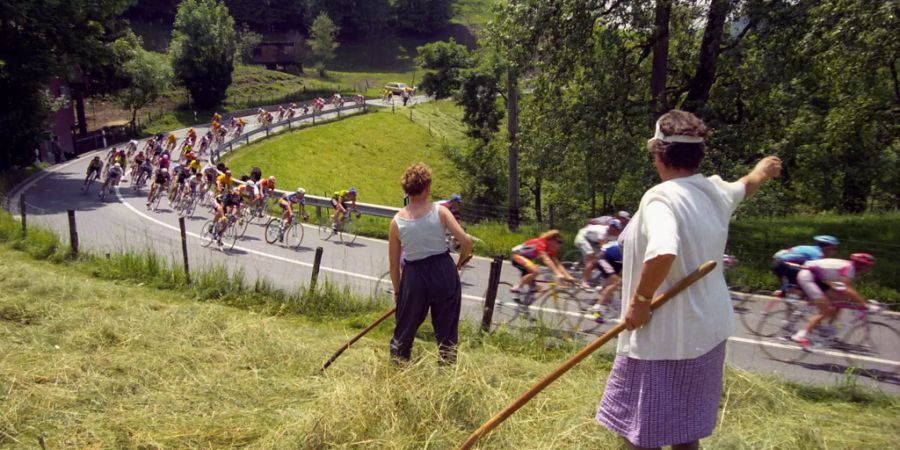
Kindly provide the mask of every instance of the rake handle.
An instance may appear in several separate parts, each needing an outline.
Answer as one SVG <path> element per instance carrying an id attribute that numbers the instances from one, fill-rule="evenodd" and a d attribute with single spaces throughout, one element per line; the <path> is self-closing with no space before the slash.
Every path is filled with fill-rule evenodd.
<path id="1" fill-rule="evenodd" d="M 621 321 L 620 323 L 593 341 L 552 372 L 546 376 L 535 385 L 486 422 L 468 437 L 459 449 L 466 450 L 472 447 L 480 437 L 492 430 L 566 372 L 627 328 L 625 322 Z M 650 305 L 651 311 L 656 309 L 689 286 L 707 274 L 715 268 L 717 262 L 709 261 L 700 266 L 697 270 L 688 275 L 666 292 L 656 297 Z"/>
<path id="2" fill-rule="evenodd" d="M 396 306 L 390 309 L 363 330 L 347 342 L 332 355 L 323 365 L 320 370 L 320 372 L 325 370 L 346 350 L 354 343 L 382 322 L 394 314 L 396 310 Z"/>

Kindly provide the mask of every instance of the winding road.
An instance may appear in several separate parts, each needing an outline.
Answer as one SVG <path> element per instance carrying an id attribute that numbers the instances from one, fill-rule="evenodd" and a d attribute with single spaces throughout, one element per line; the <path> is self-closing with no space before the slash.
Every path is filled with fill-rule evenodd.
<path id="1" fill-rule="evenodd" d="M 177 214 L 167 208 L 164 199 L 159 212 L 148 211 L 144 205 L 147 188 L 138 196 L 127 182 L 122 184 L 103 204 L 97 198 L 98 184 L 85 196 L 80 190 L 88 162 L 94 154 L 105 154 L 105 149 L 86 154 L 75 160 L 54 166 L 25 181 L 11 193 L 10 205 L 18 205 L 18 195 L 25 195 L 29 224 L 38 224 L 55 230 L 64 240 L 68 239 L 67 209 L 75 210 L 80 247 L 96 254 L 149 249 L 180 264 L 182 255 Z M 187 220 L 188 246 L 191 268 L 196 270 L 220 265 L 232 272 L 242 271 L 248 281 L 264 278 L 281 288 L 293 289 L 310 281 L 316 246 L 324 248 L 320 277 L 362 293 L 372 292 L 377 281 L 387 268 L 387 245 L 385 241 L 360 237 L 350 246 L 320 239 L 315 226 L 305 226 L 305 236 L 299 249 L 294 250 L 264 243 L 262 224 L 251 224 L 244 238 L 238 241 L 233 250 L 228 253 L 200 246 L 201 225 L 211 217 L 207 210 L 198 207 L 197 216 Z M 863 375 L 858 377 L 858 383 L 894 394 L 900 393 L 900 377 L 889 373 L 900 370 L 900 348 L 892 349 L 893 353 L 875 358 L 863 356 L 850 360 L 837 352 L 827 350 L 815 351 L 796 364 L 772 360 L 759 349 L 762 344 L 771 352 L 787 354 L 799 351 L 790 343 L 774 340 L 761 341 L 739 326 L 728 347 L 727 360 L 732 366 L 760 373 L 778 375 L 794 381 L 817 384 L 832 384 L 844 380 L 850 363 L 875 370 L 877 376 Z M 468 319 L 480 321 L 484 294 L 488 283 L 490 259 L 475 257 L 462 273 L 463 287 L 463 316 Z M 514 282 L 518 274 L 512 266 L 504 263 L 501 276 L 502 281 Z M 582 313 L 572 304 L 553 312 L 573 317 Z M 878 319 L 900 329 L 900 320 L 895 316 L 883 316 Z M 198 134 L 206 133 L 206 127 L 196 127 Z M 723 276 L 718 267 L 710 276 Z M 381 106 L 381 101 L 372 101 L 368 105 Z M 175 135 L 183 136 L 187 130 L 178 130 Z"/>

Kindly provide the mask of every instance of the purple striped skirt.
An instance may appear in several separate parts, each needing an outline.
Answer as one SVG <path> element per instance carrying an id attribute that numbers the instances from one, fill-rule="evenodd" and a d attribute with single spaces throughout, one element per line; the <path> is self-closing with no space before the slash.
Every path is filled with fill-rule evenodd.
<path id="1" fill-rule="evenodd" d="M 643 360 L 630 358 L 621 354 L 616 356 L 596 417 L 598 422 L 637 446 L 650 448 L 691 442 L 711 435 L 716 423 L 723 382 L 723 368 L 726 345 L 724 341 L 708 352 L 694 359 L 680 360 Z"/>

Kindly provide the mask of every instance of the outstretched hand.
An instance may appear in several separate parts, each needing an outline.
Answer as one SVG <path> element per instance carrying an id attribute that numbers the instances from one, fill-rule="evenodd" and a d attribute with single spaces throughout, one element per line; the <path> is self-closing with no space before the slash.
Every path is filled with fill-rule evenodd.
<path id="1" fill-rule="evenodd" d="M 758 162 L 754 170 L 762 175 L 767 179 L 776 178 L 780 176 L 782 168 L 782 162 L 780 158 L 776 156 L 768 156 Z"/>

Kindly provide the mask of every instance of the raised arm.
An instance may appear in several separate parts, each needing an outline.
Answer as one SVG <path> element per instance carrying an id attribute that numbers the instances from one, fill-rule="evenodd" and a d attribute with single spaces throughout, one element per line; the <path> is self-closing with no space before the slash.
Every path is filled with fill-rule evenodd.
<path id="1" fill-rule="evenodd" d="M 752 171 L 739 180 L 745 184 L 745 198 L 751 197 L 759 188 L 763 183 L 773 178 L 779 177 L 781 172 L 781 160 L 776 156 L 768 156 L 759 161 Z"/>

